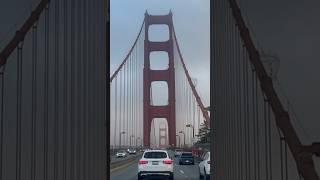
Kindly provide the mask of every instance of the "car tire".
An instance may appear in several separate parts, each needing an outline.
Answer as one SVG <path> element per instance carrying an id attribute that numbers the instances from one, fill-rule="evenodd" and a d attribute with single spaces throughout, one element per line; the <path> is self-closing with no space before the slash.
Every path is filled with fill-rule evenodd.
<path id="1" fill-rule="evenodd" d="M 138 180 L 142 180 L 143 178 L 139 173 L 138 176 Z"/>
<path id="2" fill-rule="evenodd" d="M 205 167 L 204 170 L 204 180 L 209 180 L 210 178 L 210 177 L 206 172 Z"/>
<path id="3" fill-rule="evenodd" d="M 199 179 L 202 180 L 203 178 L 202 173 L 201 175 L 200 167 L 199 170 Z"/>
<path id="4" fill-rule="evenodd" d="M 169 180 L 174 180 L 174 176 L 172 172 L 169 177 Z"/>

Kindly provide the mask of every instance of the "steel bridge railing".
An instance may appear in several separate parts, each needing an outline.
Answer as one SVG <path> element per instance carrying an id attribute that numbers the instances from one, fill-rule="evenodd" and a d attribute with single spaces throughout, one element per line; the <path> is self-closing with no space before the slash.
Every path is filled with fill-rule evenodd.
<path id="1" fill-rule="evenodd" d="M 6 45 L 0 52 L 1 109 L 0 130 L 0 180 L 42 180 L 53 179 L 57 180 L 92 179 L 106 179 L 106 117 L 106 106 L 107 82 L 105 78 L 106 70 L 105 40 L 106 32 L 105 2 L 100 0 L 57 0 L 53 1 L 45 0 L 39 0 L 37 6 L 20 26 L 10 41 L 1 43 Z"/>
<path id="2" fill-rule="evenodd" d="M 315 180 L 319 178 L 315 169 L 312 157 L 317 150 L 317 144 L 310 146 L 304 146 L 301 142 L 292 123 L 290 115 L 285 109 L 277 93 L 274 88 L 271 75 L 267 73 L 265 64 L 263 64 L 260 53 L 256 48 L 236 1 L 230 0 L 228 1 L 214 1 L 214 38 L 213 36 L 214 44 L 213 74 L 214 82 L 213 86 L 214 96 L 214 105 L 213 132 L 214 130 L 213 151 L 213 176 L 217 179 L 264 179 L 268 180 L 277 179 L 302 179 Z"/>

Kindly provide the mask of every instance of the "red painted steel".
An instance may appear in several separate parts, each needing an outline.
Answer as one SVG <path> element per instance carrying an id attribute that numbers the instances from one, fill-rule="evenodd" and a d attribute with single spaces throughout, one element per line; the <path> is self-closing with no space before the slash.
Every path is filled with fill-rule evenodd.
<path id="1" fill-rule="evenodd" d="M 189 84 L 191 88 L 192 92 L 195 97 L 198 104 L 202 112 L 204 119 L 205 119 L 204 122 L 206 126 L 206 127 L 210 127 L 210 118 L 207 111 L 202 102 L 200 97 L 197 92 L 193 83 L 190 76 L 185 64 L 179 47 L 176 36 L 174 29 L 173 27 L 173 34 L 175 38 L 175 44 L 177 47 L 177 48 L 182 65 Z"/>
<path id="2" fill-rule="evenodd" d="M 38 20 L 41 14 L 48 4 L 49 2 L 49 0 L 42 0 L 28 18 L 19 30 L 18 30 L 13 38 L 1 52 L 0 55 L 0 67 L 6 64 L 7 59 L 14 50 L 19 44 L 19 43 L 23 41 L 26 35 L 31 28 Z"/>
<path id="3" fill-rule="evenodd" d="M 160 126 L 159 131 L 159 147 L 165 147 L 167 144 L 167 128 L 165 127 L 161 128 Z M 161 141 L 163 138 L 165 143 L 163 144 L 161 144 Z M 164 135 L 162 135 L 162 132 L 164 132 Z"/>
<path id="4" fill-rule="evenodd" d="M 144 98 L 143 96 L 144 105 L 143 109 L 144 115 L 143 121 L 144 133 L 143 132 L 144 140 L 144 146 L 150 147 L 150 140 L 151 122 L 153 118 L 166 118 L 168 123 L 168 128 L 169 144 L 175 146 L 176 144 L 176 130 L 175 107 L 175 83 L 173 51 L 173 30 L 172 15 L 171 11 L 168 15 L 158 16 L 149 15 L 146 11 L 145 16 L 145 32 L 144 55 L 144 65 L 143 78 L 144 82 L 143 86 Z M 168 105 L 164 106 L 154 106 L 150 105 L 150 89 L 152 81 L 160 81 L 160 80 L 168 83 L 168 91 L 169 101 Z M 153 24 L 161 24 L 168 25 L 169 29 L 169 40 L 164 42 L 149 42 L 148 34 L 149 26 Z M 150 70 L 150 53 L 153 51 L 164 51 L 168 53 L 169 59 L 169 68 L 163 71 L 155 70 Z"/>

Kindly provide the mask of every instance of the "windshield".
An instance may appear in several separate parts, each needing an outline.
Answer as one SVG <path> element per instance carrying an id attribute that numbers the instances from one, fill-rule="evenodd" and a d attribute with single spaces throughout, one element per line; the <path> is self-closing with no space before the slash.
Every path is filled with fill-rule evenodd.
<path id="1" fill-rule="evenodd" d="M 180 149 L 178 149 L 174 151 L 178 152 L 181 152 L 183 150 Z"/>
<path id="2" fill-rule="evenodd" d="M 192 153 L 182 153 L 181 157 L 192 157 Z"/>
<path id="3" fill-rule="evenodd" d="M 167 158 L 167 154 L 164 152 L 147 152 L 144 154 L 144 158 L 150 158 L 154 159 L 161 158 Z"/>
<path id="4" fill-rule="evenodd" d="M 126 151 L 122 150 L 117 153 L 126 153 L 124 152 Z"/>

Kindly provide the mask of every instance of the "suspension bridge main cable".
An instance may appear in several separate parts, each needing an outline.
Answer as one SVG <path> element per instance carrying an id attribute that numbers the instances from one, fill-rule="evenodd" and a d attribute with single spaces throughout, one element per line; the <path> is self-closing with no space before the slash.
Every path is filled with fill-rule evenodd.
<path id="1" fill-rule="evenodd" d="M 127 61 L 131 54 L 133 50 L 136 45 L 141 33 L 144 26 L 144 22 L 145 24 L 144 20 L 141 26 L 140 30 L 136 39 L 133 45 L 129 51 L 127 55 L 119 66 L 113 74 L 110 79 L 110 82 L 114 81 L 113 80 L 117 75 L 120 70 L 124 65 Z"/>
<path id="2" fill-rule="evenodd" d="M 196 99 L 198 104 L 199 104 L 200 108 L 205 119 L 205 123 L 209 128 L 209 124 L 208 124 L 210 121 L 207 111 L 206 111 L 204 106 L 192 82 L 188 71 L 187 70 L 186 66 L 183 59 L 179 46 L 174 28 L 174 26 L 172 26 L 173 30 L 174 40 L 175 38 L 175 44 L 177 48 L 177 49 L 180 59 L 181 62 L 187 79 L 189 83 L 191 89 Z"/>

